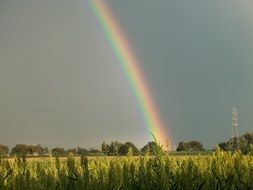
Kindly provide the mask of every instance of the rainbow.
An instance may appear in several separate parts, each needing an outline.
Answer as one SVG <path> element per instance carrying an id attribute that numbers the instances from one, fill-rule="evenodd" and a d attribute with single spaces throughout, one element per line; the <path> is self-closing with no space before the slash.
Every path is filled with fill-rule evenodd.
<path id="1" fill-rule="evenodd" d="M 139 62 L 129 45 L 129 41 L 125 36 L 120 26 L 113 15 L 111 10 L 106 4 L 106 0 L 89 0 L 91 6 L 94 13 L 98 19 L 104 30 L 117 56 L 122 67 L 135 95 L 141 111 L 143 115 L 147 129 L 148 128 L 151 138 L 153 138 L 152 135 L 153 134 L 159 143 L 166 147 L 167 141 L 168 136 L 163 123 L 160 118 L 156 107 L 151 96 L 147 83 L 141 70 Z"/>

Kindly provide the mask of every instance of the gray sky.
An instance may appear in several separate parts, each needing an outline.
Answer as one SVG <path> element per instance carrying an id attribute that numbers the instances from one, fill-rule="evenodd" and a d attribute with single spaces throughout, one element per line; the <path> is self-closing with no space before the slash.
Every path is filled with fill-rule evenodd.
<path id="1" fill-rule="evenodd" d="M 18 143 L 38 143 L 51 147 L 57 146 L 72 147 L 76 146 L 91 147 L 97 147 L 104 141 L 118 140 L 123 141 L 132 141 L 140 147 L 150 140 L 137 104 L 119 63 L 101 27 L 86 1 L 80 0 L 0 0 L 0 144 L 6 144 L 12 146 Z M 228 139 L 231 135 L 231 108 L 236 105 L 240 114 L 240 134 L 253 129 L 253 84 L 253 23 L 253 2 L 248 0 L 206 0 L 170 0 L 166 1 L 160 0 L 106 0 L 131 42 L 151 89 L 162 118 L 167 125 L 174 144 L 182 140 L 198 139 L 209 149 L 219 142 Z"/>

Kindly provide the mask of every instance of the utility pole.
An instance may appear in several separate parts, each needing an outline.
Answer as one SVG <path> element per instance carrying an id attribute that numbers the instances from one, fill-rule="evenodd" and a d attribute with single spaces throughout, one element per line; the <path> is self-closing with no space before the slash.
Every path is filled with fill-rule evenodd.
<path id="1" fill-rule="evenodd" d="M 232 110 L 232 143 L 231 141 L 232 145 L 232 150 L 239 150 L 239 138 L 238 123 L 239 119 L 238 118 L 238 114 L 237 109 L 235 106 Z"/>

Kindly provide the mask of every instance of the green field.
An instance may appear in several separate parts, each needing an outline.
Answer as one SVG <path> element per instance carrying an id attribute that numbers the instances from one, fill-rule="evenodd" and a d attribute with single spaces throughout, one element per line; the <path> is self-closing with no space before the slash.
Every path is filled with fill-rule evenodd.
<path id="1" fill-rule="evenodd" d="M 131 156 L 121 157 L 74 157 L 70 155 L 66 158 L 57 158 L 53 157 L 47 158 L 24 158 L 1 159 L 0 164 L 0 190 L 8 189 L 19 190 L 46 190 L 85 189 L 146 189 L 144 190 L 159 189 L 253 189 L 253 156 L 236 153 L 232 154 L 227 152 L 217 151 L 211 154 L 182 156 L 178 155 L 152 156 L 145 156 L 135 157 Z"/>

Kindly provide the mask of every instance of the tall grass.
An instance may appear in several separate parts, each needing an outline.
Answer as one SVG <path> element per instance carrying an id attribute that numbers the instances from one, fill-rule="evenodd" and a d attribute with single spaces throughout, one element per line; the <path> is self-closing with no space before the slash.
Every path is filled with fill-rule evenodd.
<path id="1" fill-rule="evenodd" d="M 239 151 L 233 154 L 217 150 L 210 155 L 184 156 L 171 156 L 160 154 L 161 152 L 154 157 L 148 156 L 134 157 L 130 155 L 126 157 L 102 157 L 90 159 L 86 157 L 77 158 L 70 154 L 66 160 L 60 159 L 56 157 L 41 161 L 27 161 L 24 157 L 13 160 L 3 159 L 0 160 L 0 189 L 5 190 L 9 189 L 16 190 L 69 190 L 82 189 L 87 190 L 106 189 L 110 190 L 117 189 L 141 189 L 145 190 L 164 189 L 184 189 L 182 190 L 194 189 L 253 189 L 253 157 L 250 155 L 242 155 Z"/>

